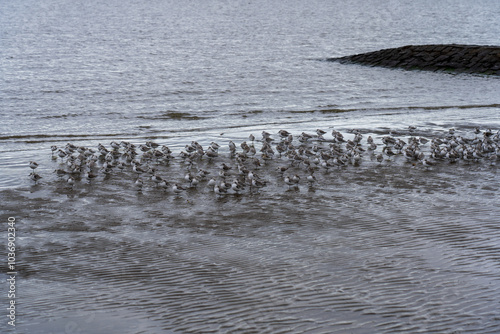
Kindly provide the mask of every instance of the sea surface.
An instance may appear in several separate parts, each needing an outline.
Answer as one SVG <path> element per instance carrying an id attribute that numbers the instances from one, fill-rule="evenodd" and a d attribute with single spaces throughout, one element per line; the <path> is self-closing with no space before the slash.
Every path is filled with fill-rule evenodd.
<path id="1" fill-rule="evenodd" d="M 499 0 L 394 1 L 362 0 L 261 1 L 63 0 L 25 1 L 3 0 L 0 9 L 0 210 L 3 229 L 0 307 L 0 332 L 21 334 L 108 333 L 500 333 L 500 162 L 484 158 L 425 166 L 421 161 L 407 162 L 401 155 L 387 156 L 382 151 L 384 137 L 391 136 L 409 142 L 412 136 L 428 140 L 421 150 L 431 160 L 430 140 L 455 134 L 473 141 L 490 128 L 494 134 L 500 129 L 500 77 L 491 76 L 413 71 L 340 64 L 325 59 L 413 44 L 465 44 L 500 45 Z M 338 131 L 351 141 L 358 132 L 366 149 L 369 135 L 379 147 L 374 153 L 364 152 L 361 163 L 317 169 L 315 183 L 308 183 L 305 168 L 288 156 L 260 159 L 262 166 L 244 163 L 268 185 L 217 196 L 204 180 L 195 188 L 183 179 L 187 171 L 203 168 L 217 178 L 222 162 L 233 168 L 227 174 L 236 175 L 237 165 L 227 146 L 232 140 L 241 154 L 240 144 L 255 135 L 256 158 L 261 156 L 263 130 L 271 134 L 273 148 L 280 141 L 279 129 L 291 132 L 295 145 L 328 147 L 333 141 L 332 131 Z M 66 168 L 64 159 L 51 152 L 51 145 L 64 149 L 67 143 L 96 150 L 99 143 L 112 150 L 111 141 L 144 144 L 149 140 L 172 149 L 172 160 L 154 165 L 159 175 L 188 189 L 178 195 L 146 178 L 141 190 L 133 186 L 137 176 L 130 165 L 107 173 L 99 172 L 90 182 L 78 177 L 73 186 L 53 171 Z M 16 219 L 16 327 L 7 324 L 7 217 Z M 206 150 L 213 141 L 220 145 L 218 158 L 203 158 L 190 166 L 180 154 L 195 140 Z M 286 185 L 279 166 L 302 178 L 297 186 Z M 35 183 L 30 177 L 29 161 L 36 161 L 41 179 Z M 296 139 L 303 131 L 314 138 L 302 144 Z M 318 128 L 326 131 L 323 141 L 314 137 Z M 385 156 L 381 164 L 374 158 L 381 153 Z"/>

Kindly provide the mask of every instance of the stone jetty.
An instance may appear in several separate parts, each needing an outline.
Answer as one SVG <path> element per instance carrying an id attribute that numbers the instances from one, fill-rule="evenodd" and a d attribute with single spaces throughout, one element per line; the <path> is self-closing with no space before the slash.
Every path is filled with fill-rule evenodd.
<path id="1" fill-rule="evenodd" d="M 360 54 L 326 59 L 330 61 L 337 61 L 343 63 L 350 63 L 413 70 L 444 71 L 455 73 L 471 73 L 493 75 L 500 75 L 500 47 L 494 46 L 468 45 L 446 44 L 440 44 L 436 45 L 411 45 Z"/>

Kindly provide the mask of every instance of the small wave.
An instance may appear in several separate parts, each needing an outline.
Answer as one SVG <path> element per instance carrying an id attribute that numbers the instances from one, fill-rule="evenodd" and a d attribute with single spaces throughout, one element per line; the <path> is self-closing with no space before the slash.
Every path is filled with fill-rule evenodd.
<path id="1" fill-rule="evenodd" d="M 187 120 L 196 120 L 205 119 L 209 117 L 203 116 L 193 115 L 189 113 L 184 112 L 170 111 L 165 111 L 163 112 L 158 113 L 160 114 L 142 115 L 136 117 L 138 118 L 143 119 L 158 120 L 167 119 L 182 120 L 180 119 Z"/>

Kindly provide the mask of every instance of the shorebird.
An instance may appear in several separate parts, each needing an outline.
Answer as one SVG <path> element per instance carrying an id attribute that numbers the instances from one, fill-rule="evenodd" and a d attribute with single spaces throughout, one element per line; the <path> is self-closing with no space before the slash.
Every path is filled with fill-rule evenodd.
<path id="1" fill-rule="evenodd" d="M 176 183 L 172 186 L 172 190 L 175 194 L 179 194 L 186 190 L 186 189 Z"/>
<path id="2" fill-rule="evenodd" d="M 311 185 L 316 182 L 317 182 L 316 177 L 315 178 L 314 174 L 311 173 L 311 174 L 307 176 L 307 180 L 310 184 Z"/>
<path id="3" fill-rule="evenodd" d="M 284 176 L 284 181 L 289 187 L 293 186 L 297 186 L 299 182 L 300 178 L 298 175 L 288 176 Z"/>
<path id="4" fill-rule="evenodd" d="M 427 159 L 423 159 L 422 162 L 422 164 L 426 167 L 430 167 L 435 166 L 435 163 Z"/>
<path id="5" fill-rule="evenodd" d="M 157 184 L 155 185 L 159 185 L 163 180 L 161 177 L 156 174 L 154 174 L 151 176 L 151 180 Z"/>
<path id="6" fill-rule="evenodd" d="M 205 153 L 210 159 L 218 157 L 218 152 L 214 150 L 210 147 Z"/>
<path id="7" fill-rule="evenodd" d="M 33 180 L 35 183 L 36 184 L 42 177 L 34 171 L 29 174 L 29 175 L 32 181 Z"/>
<path id="8" fill-rule="evenodd" d="M 214 193 L 217 195 L 223 195 L 227 193 L 227 190 L 223 188 L 216 184 L 214 186 Z"/>
<path id="9" fill-rule="evenodd" d="M 283 138 L 285 138 L 289 136 L 291 134 L 287 131 L 285 130 L 281 130 L 277 133 Z"/>
<path id="10" fill-rule="evenodd" d="M 211 178 L 207 183 L 207 186 L 212 187 L 216 185 L 216 180 L 215 178 Z"/>
<path id="11" fill-rule="evenodd" d="M 97 175 L 92 173 L 93 172 L 89 171 L 86 173 L 86 177 L 89 182 L 89 184 L 91 180 L 97 177 Z"/>
<path id="12" fill-rule="evenodd" d="M 29 167 L 34 170 L 39 166 L 38 163 L 34 162 L 35 161 L 30 161 L 29 163 Z"/>
<path id="13" fill-rule="evenodd" d="M 74 187 L 73 186 L 75 182 L 75 179 L 71 176 L 69 176 L 66 182 L 67 182 L 67 183 L 70 187 Z"/>
<path id="14" fill-rule="evenodd" d="M 229 144 L 228 144 L 230 152 L 232 153 L 230 154 L 234 154 L 236 151 L 236 146 L 234 142 L 233 141 L 229 141 Z"/>
<path id="15" fill-rule="evenodd" d="M 289 167 L 287 166 L 280 166 L 276 167 L 276 170 L 281 173 L 283 173 L 289 169 Z"/>
<path id="16" fill-rule="evenodd" d="M 158 186 L 166 190 L 169 188 L 170 184 L 164 179 L 162 179 L 162 181 L 158 183 Z"/>
<path id="17" fill-rule="evenodd" d="M 259 180 L 255 178 L 254 178 L 252 179 L 251 180 L 251 187 L 253 187 L 260 188 L 265 186 L 266 184 L 267 183 L 261 180 Z"/>
<path id="18" fill-rule="evenodd" d="M 143 180 L 140 178 L 138 178 L 134 183 L 135 188 L 140 189 L 138 190 L 142 189 L 143 185 Z"/>
<path id="19" fill-rule="evenodd" d="M 134 164 L 133 162 L 133 171 L 138 174 L 141 174 L 145 172 L 145 170 L 138 164 Z"/>
<path id="20" fill-rule="evenodd" d="M 232 183 L 231 182 L 231 187 L 232 191 L 233 191 L 238 194 L 240 191 L 244 190 L 244 188 L 237 179 L 234 179 Z"/>

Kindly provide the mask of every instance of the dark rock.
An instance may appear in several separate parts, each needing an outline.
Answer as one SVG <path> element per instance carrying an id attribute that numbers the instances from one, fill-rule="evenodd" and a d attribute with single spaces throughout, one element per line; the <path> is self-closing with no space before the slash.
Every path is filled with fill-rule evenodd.
<path id="1" fill-rule="evenodd" d="M 391 49 L 387 49 L 361 54 L 336 58 L 330 58 L 329 61 L 338 61 L 342 63 L 354 63 L 375 66 L 381 66 L 394 68 L 417 69 L 432 71 L 440 70 L 445 71 L 474 73 L 498 75 L 500 71 L 500 47 L 493 46 L 461 45 L 452 44 L 450 45 L 410 45 Z"/>

